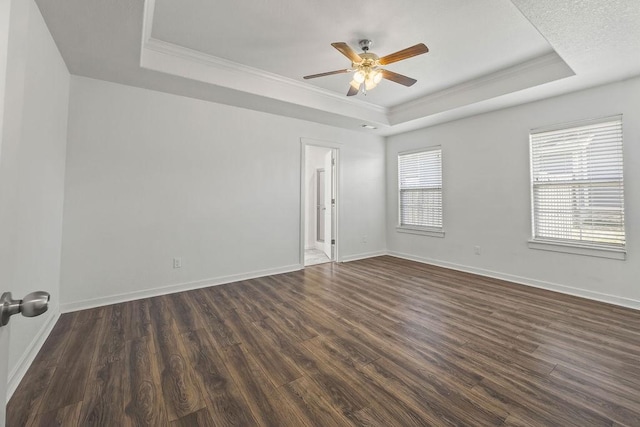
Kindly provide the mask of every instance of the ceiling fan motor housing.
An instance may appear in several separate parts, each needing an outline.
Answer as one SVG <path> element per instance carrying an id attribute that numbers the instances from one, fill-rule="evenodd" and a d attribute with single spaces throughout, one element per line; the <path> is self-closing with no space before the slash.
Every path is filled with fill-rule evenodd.
<path id="1" fill-rule="evenodd" d="M 367 39 L 359 40 L 359 44 L 364 53 L 359 54 L 360 58 L 362 58 L 361 62 L 357 62 L 352 63 L 353 67 L 361 69 L 364 68 L 373 68 L 379 66 L 379 59 L 378 55 L 369 52 L 372 41 Z"/>
<path id="2" fill-rule="evenodd" d="M 379 58 L 376 54 L 372 53 L 363 53 L 359 55 L 362 59 L 362 60 L 359 64 L 362 66 L 369 66 L 371 67 L 379 65 L 378 60 L 380 59 Z"/>

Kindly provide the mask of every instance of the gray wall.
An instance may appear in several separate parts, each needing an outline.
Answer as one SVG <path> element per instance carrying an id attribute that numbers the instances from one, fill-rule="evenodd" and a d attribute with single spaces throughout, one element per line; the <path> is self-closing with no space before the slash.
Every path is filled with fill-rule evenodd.
<path id="1" fill-rule="evenodd" d="M 388 138 L 387 151 L 387 248 L 396 255 L 538 286 L 640 308 L 640 261 L 640 77 L 630 80 L 456 121 Z M 623 261 L 529 249 L 527 243 L 531 236 L 529 156 L 529 130 L 546 125 L 607 116 L 623 113 L 627 259 Z M 440 238 L 398 233 L 395 228 L 398 220 L 397 181 L 397 152 L 440 144 L 443 151 L 443 193 L 445 238 Z M 474 246 L 481 246 L 481 255 L 474 255 Z"/>
<path id="2" fill-rule="evenodd" d="M 300 181 L 301 137 L 340 143 L 341 191 L 339 252 L 345 257 L 385 250 L 384 159 L 383 138 L 288 118 L 168 94 L 73 76 L 71 85 L 62 271 L 64 309 L 72 309 L 294 269 L 300 267 Z M 182 257 L 182 269 L 172 269 L 173 257 Z M 367 243 L 360 242 L 363 235 L 369 236 Z"/>

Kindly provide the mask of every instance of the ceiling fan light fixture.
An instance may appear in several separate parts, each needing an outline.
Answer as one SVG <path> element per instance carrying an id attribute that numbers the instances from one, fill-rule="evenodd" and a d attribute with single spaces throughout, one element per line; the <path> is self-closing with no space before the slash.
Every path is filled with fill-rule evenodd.
<path id="1" fill-rule="evenodd" d="M 373 73 L 373 80 L 376 85 L 382 80 L 383 76 L 380 70 L 374 70 Z"/>
<path id="2" fill-rule="evenodd" d="M 365 73 L 360 69 L 354 75 L 354 76 L 353 80 L 359 83 L 363 83 L 365 81 L 366 77 Z"/>
<path id="3" fill-rule="evenodd" d="M 365 86 L 366 90 L 370 90 L 374 89 L 377 85 L 377 83 L 371 78 L 367 78 L 365 81 Z"/>

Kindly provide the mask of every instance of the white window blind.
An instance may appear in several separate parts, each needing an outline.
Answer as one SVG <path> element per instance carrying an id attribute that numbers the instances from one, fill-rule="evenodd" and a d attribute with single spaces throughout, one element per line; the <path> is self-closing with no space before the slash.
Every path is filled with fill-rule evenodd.
<path id="1" fill-rule="evenodd" d="M 530 134 L 532 189 L 533 228 L 533 240 L 549 241 L 597 247 L 625 248 L 623 178 L 622 121 L 620 116 L 565 129 L 537 132 Z"/>
<path id="2" fill-rule="evenodd" d="M 400 226 L 416 227 L 441 230 L 442 226 L 442 173 L 441 150 L 439 147 L 423 151 L 398 155 L 400 214 Z"/>

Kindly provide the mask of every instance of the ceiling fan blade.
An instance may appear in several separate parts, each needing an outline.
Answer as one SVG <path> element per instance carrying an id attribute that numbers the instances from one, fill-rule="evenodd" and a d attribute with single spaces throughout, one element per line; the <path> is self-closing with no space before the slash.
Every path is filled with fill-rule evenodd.
<path id="1" fill-rule="evenodd" d="M 379 59 L 380 65 L 385 65 L 403 60 L 419 55 L 426 53 L 429 51 L 428 47 L 422 43 L 410 47 L 394 53 L 385 56 Z"/>
<path id="2" fill-rule="evenodd" d="M 347 91 L 347 96 L 353 96 L 357 94 L 359 90 L 358 88 L 353 86 L 354 85 L 350 85 L 349 88 L 348 93 Z"/>
<path id="3" fill-rule="evenodd" d="M 327 76 L 336 74 L 340 74 L 347 73 L 351 71 L 350 69 L 342 69 L 344 70 L 339 70 L 322 73 L 312 75 L 304 76 L 303 79 L 309 79 Z"/>
<path id="4" fill-rule="evenodd" d="M 417 80 L 388 70 L 380 70 L 382 74 L 382 77 L 388 80 L 401 84 L 405 86 L 411 86 L 417 82 Z"/>
<path id="5" fill-rule="evenodd" d="M 354 63 L 358 63 L 362 62 L 362 58 L 358 54 L 357 52 L 353 50 L 350 46 L 343 42 L 335 42 L 330 44 Z"/>

